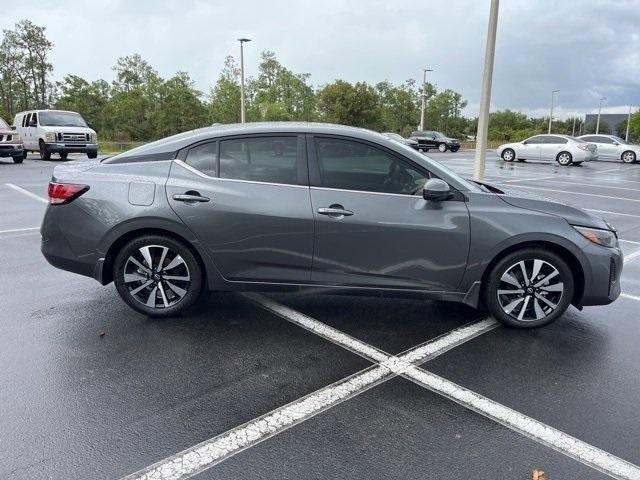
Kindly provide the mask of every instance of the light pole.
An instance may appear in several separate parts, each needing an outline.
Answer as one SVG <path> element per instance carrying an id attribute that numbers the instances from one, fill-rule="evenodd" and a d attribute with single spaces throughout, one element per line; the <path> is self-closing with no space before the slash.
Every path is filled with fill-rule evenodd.
<path id="1" fill-rule="evenodd" d="M 252 41 L 251 39 L 245 38 L 239 38 L 238 40 L 240 43 L 240 55 L 241 77 L 241 86 L 240 84 L 241 90 L 241 123 L 245 123 L 245 105 L 244 82 L 244 70 L 243 47 L 243 43 Z"/>
<path id="2" fill-rule="evenodd" d="M 575 128 L 576 122 L 576 118 L 575 115 L 573 119 L 572 136 L 575 136 Z"/>
<path id="3" fill-rule="evenodd" d="M 493 67 L 494 63 L 495 49 L 499 4 L 499 0 L 491 0 L 489 20 L 486 43 L 484 69 L 482 83 L 476 147 L 474 165 L 474 179 L 478 181 L 482 181 L 484 176 L 485 166 L 490 104 Z"/>
<path id="4" fill-rule="evenodd" d="M 628 142 L 629 133 L 631 117 L 632 106 L 630 104 L 629 109 L 627 122 L 626 129 L 625 142 Z"/>
<path id="5" fill-rule="evenodd" d="M 555 94 L 559 92 L 559 90 L 553 90 L 551 96 L 551 102 L 550 115 L 548 129 L 548 134 L 551 134 L 552 124 L 553 113 L 554 105 L 554 98 Z"/>
<path id="6" fill-rule="evenodd" d="M 422 92 L 421 115 L 420 126 L 419 130 L 423 132 L 425 125 L 425 120 L 426 98 L 426 76 L 427 72 L 431 72 L 434 70 L 427 68 L 423 68 L 423 79 Z"/>
<path id="7" fill-rule="evenodd" d="M 597 118 L 596 132 L 594 133 L 598 134 L 599 132 L 600 121 L 601 113 L 602 102 L 607 99 L 605 98 L 607 97 L 602 97 L 599 102 L 599 106 Z"/>

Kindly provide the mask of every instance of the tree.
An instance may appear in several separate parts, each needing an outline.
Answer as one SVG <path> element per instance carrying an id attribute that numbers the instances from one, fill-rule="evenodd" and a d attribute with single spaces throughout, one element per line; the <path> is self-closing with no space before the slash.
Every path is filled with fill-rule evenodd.
<path id="1" fill-rule="evenodd" d="M 635 141 L 640 141 L 640 111 L 632 115 L 630 121 L 629 132 L 630 140 Z"/>
<path id="2" fill-rule="evenodd" d="M 177 74 L 160 85 L 158 91 L 158 102 L 155 106 L 155 111 L 153 115 L 154 137 L 163 137 L 205 126 L 207 122 L 207 109 L 200 99 L 203 94 L 194 88 L 192 80 L 186 72 L 178 72 Z"/>
<path id="3" fill-rule="evenodd" d="M 448 135 L 458 137 L 464 135 L 467 121 L 461 115 L 461 110 L 467 105 L 467 101 L 462 99 L 462 95 L 450 89 L 447 89 L 441 92 L 435 93 L 428 100 L 426 111 L 425 128 L 444 132 Z"/>
<path id="4" fill-rule="evenodd" d="M 223 69 L 215 85 L 211 90 L 209 98 L 209 117 L 212 123 L 236 123 L 240 121 L 240 71 L 235 62 L 233 56 L 226 56 L 225 63 Z"/>
<path id="5" fill-rule="evenodd" d="M 376 129 L 381 125 L 379 97 L 375 89 L 364 82 L 359 82 L 353 85 L 343 80 L 337 80 L 332 83 L 324 86 L 317 93 L 318 111 L 319 119 L 327 122 Z"/>
<path id="6" fill-rule="evenodd" d="M 0 45 L 0 99 L 3 109 L 11 116 L 19 110 L 31 108 L 45 108 L 49 106 L 52 100 L 52 86 L 49 78 L 53 69 L 52 64 L 48 60 L 48 55 L 53 45 L 45 36 L 45 27 L 40 27 L 34 24 L 29 20 L 21 20 L 15 26 L 13 30 L 3 30 L 3 39 Z"/>
<path id="7" fill-rule="evenodd" d="M 314 115 L 315 97 L 313 89 L 307 82 L 311 74 L 305 73 L 297 74 L 286 68 L 277 60 L 273 52 L 267 51 L 262 53 L 258 77 L 248 82 L 249 112 L 249 118 L 257 120 L 274 121 L 291 121 L 295 120 L 310 121 Z"/>
<path id="8" fill-rule="evenodd" d="M 413 80 L 408 80 L 397 87 L 387 81 L 378 83 L 375 87 L 379 100 L 379 106 L 381 113 L 380 126 L 381 130 L 395 132 L 407 137 L 416 127 L 419 122 L 420 110 L 420 95 Z"/>
<path id="9" fill-rule="evenodd" d="M 75 111 L 79 113 L 101 134 L 109 130 L 112 125 L 108 118 L 105 117 L 104 111 L 110 100 L 110 93 L 111 89 L 108 83 L 104 80 L 97 80 L 90 83 L 86 80 L 76 75 L 66 75 L 63 80 L 57 83 L 58 93 L 58 97 L 55 103 L 55 108 L 66 110 Z"/>

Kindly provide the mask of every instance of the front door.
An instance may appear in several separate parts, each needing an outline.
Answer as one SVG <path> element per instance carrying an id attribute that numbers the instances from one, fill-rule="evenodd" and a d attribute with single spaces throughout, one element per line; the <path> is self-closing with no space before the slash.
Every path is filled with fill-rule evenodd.
<path id="1" fill-rule="evenodd" d="M 310 145 L 310 164 L 312 180 L 311 197 L 316 229 L 312 279 L 313 283 L 371 287 L 420 289 L 436 291 L 456 291 L 465 270 L 469 245 L 469 214 L 465 203 L 461 199 L 441 202 L 426 202 L 421 195 L 423 185 L 430 174 L 408 160 L 375 145 L 338 138 L 316 136 Z"/>
<path id="2" fill-rule="evenodd" d="M 544 138 L 544 143 L 540 145 L 540 159 L 543 161 L 555 161 L 559 153 L 564 150 L 567 143 L 567 139 L 551 135 L 545 135 Z"/>
<path id="3" fill-rule="evenodd" d="M 540 148 L 543 141 L 543 138 L 539 136 L 534 136 L 524 141 L 521 146 L 518 146 L 516 154 L 518 159 L 523 159 L 527 160 L 536 161 L 540 160 Z"/>
<path id="4" fill-rule="evenodd" d="M 180 154 L 182 159 L 174 162 L 166 186 L 168 201 L 175 212 L 206 247 L 218 269 L 226 279 L 234 281 L 308 282 L 310 278 L 313 250 L 314 221 L 310 202 L 304 143 L 304 137 L 295 135 L 239 137 L 199 144 Z"/>

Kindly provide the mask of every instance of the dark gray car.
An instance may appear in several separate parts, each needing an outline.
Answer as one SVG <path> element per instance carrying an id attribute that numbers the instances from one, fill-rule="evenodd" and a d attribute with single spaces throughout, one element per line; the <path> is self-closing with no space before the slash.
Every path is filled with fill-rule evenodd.
<path id="1" fill-rule="evenodd" d="M 414 295 L 459 302 L 488 310 L 498 320 L 517 327 L 539 327 L 559 317 L 571 303 L 578 307 L 611 303 L 619 296 L 622 255 L 614 229 L 603 220 L 572 207 L 514 191 L 504 192 L 494 187 L 468 181 L 408 147 L 369 130 L 333 125 L 305 123 L 271 123 L 217 126 L 176 135 L 105 160 L 73 162 L 56 167 L 49 189 L 50 202 L 42 226 L 42 251 L 51 265 L 91 277 L 104 284 L 114 281 L 120 295 L 135 310 L 153 316 L 173 316 L 193 304 L 203 290 L 303 290 L 380 295 Z"/>

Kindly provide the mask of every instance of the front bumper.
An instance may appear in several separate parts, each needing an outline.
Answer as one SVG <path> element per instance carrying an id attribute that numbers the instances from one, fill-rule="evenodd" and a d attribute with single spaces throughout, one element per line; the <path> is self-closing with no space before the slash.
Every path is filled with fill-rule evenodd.
<path id="1" fill-rule="evenodd" d="M 24 151 L 23 148 L 23 144 L 0 144 L 0 157 L 5 157 L 22 156 Z"/>
<path id="2" fill-rule="evenodd" d="M 61 143 L 56 142 L 54 143 L 46 143 L 48 150 L 52 153 L 97 153 L 98 149 L 98 143 L 93 143 L 79 144 Z"/>
<path id="3" fill-rule="evenodd" d="M 622 251 L 619 247 L 613 248 L 607 248 L 593 244 L 586 247 L 583 250 L 588 262 L 589 272 L 585 272 L 585 281 L 582 299 L 578 302 L 580 306 L 605 305 L 611 303 L 618 298 L 621 292 L 620 279 L 623 267 L 623 255 Z"/>

